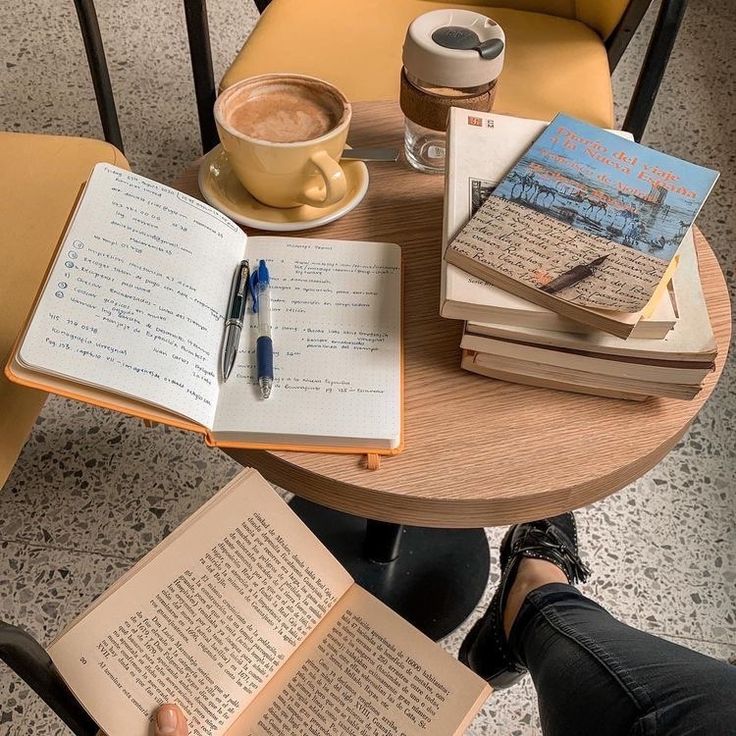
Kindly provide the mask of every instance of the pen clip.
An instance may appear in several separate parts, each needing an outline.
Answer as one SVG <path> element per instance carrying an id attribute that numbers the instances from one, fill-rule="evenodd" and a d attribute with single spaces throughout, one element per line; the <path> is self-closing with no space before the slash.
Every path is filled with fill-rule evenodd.
<path id="1" fill-rule="evenodd" d="M 250 275 L 249 284 L 253 302 L 253 312 L 257 313 L 259 309 L 259 300 L 258 295 L 261 290 L 268 287 L 270 278 L 265 260 L 261 259 L 257 268 L 254 268 Z"/>
<path id="2" fill-rule="evenodd" d="M 252 309 L 253 313 L 258 313 L 258 269 L 254 268 L 250 275 L 248 285 L 252 300 Z"/>
<path id="3" fill-rule="evenodd" d="M 258 273 L 258 285 L 259 289 L 264 289 L 268 287 L 270 278 L 267 266 L 265 260 L 260 259 L 257 271 Z"/>
<path id="4" fill-rule="evenodd" d="M 248 259 L 241 262 L 241 270 L 240 274 L 238 296 L 247 300 L 247 293 L 249 289 L 250 271 Z"/>

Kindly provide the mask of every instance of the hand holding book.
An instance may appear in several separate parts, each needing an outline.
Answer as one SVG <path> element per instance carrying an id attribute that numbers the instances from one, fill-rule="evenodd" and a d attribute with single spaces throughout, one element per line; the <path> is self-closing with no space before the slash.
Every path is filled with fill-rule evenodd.
<path id="1" fill-rule="evenodd" d="M 188 724 L 185 715 L 178 706 L 171 704 L 163 704 L 157 711 L 154 717 L 154 736 L 189 736 Z"/>

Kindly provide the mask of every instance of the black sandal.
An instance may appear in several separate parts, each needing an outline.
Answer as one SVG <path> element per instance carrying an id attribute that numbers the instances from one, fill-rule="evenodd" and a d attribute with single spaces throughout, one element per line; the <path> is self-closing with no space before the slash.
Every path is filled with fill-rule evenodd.
<path id="1" fill-rule="evenodd" d="M 550 518 L 512 526 L 503 538 L 500 549 L 501 580 L 486 612 L 475 624 L 463 642 L 458 655 L 461 662 L 486 680 L 496 689 L 506 688 L 516 683 L 526 672 L 526 668 L 515 658 L 510 649 L 503 629 L 503 611 L 508 593 L 515 579 L 521 559 L 525 557 L 544 559 L 554 564 L 564 572 L 570 584 L 586 581 L 589 571 L 579 558 L 576 523 L 572 512 Z"/>

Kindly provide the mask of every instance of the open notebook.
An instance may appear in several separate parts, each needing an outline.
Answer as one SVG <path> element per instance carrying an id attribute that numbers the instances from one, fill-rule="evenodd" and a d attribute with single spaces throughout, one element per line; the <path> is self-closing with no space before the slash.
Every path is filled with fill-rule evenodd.
<path id="1" fill-rule="evenodd" d="M 391 454 L 400 450 L 402 432 L 401 251 L 396 244 L 246 236 L 237 225 L 213 208 L 176 190 L 107 164 L 98 164 L 85 187 L 29 320 L 5 371 L 10 379 L 23 384 L 205 434 L 208 443 L 217 445 Z M 267 260 L 271 274 L 275 380 L 271 399 L 261 400 L 255 374 L 255 318 L 244 325 L 236 366 L 227 382 L 222 382 L 218 368 L 231 279 L 243 258 Z"/>
<path id="2" fill-rule="evenodd" d="M 160 703 L 175 702 L 186 710 L 191 736 L 308 736 L 323 734 L 418 736 L 461 736 L 491 690 L 486 683 L 353 581 L 348 574 L 256 471 L 247 468 L 130 570 L 49 646 L 49 656 L 75 695 L 108 736 L 149 736 L 149 718 Z"/>

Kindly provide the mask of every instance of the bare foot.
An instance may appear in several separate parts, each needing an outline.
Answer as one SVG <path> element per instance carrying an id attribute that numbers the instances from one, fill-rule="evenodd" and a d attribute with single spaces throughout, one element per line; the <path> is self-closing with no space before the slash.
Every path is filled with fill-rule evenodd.
<path id="1" fill-rule="evenodd" d="M 545 560 L 524 557 L 520 562 L 516 577 L 507 598 L 503 614 L 504 632 L 508 640 L 512 626 L 521 607 L 528 593 L 535 589 L 547 584 L 556 582 L 568 583 L 568 579 L 563 571 L 554 564 Z"/>

